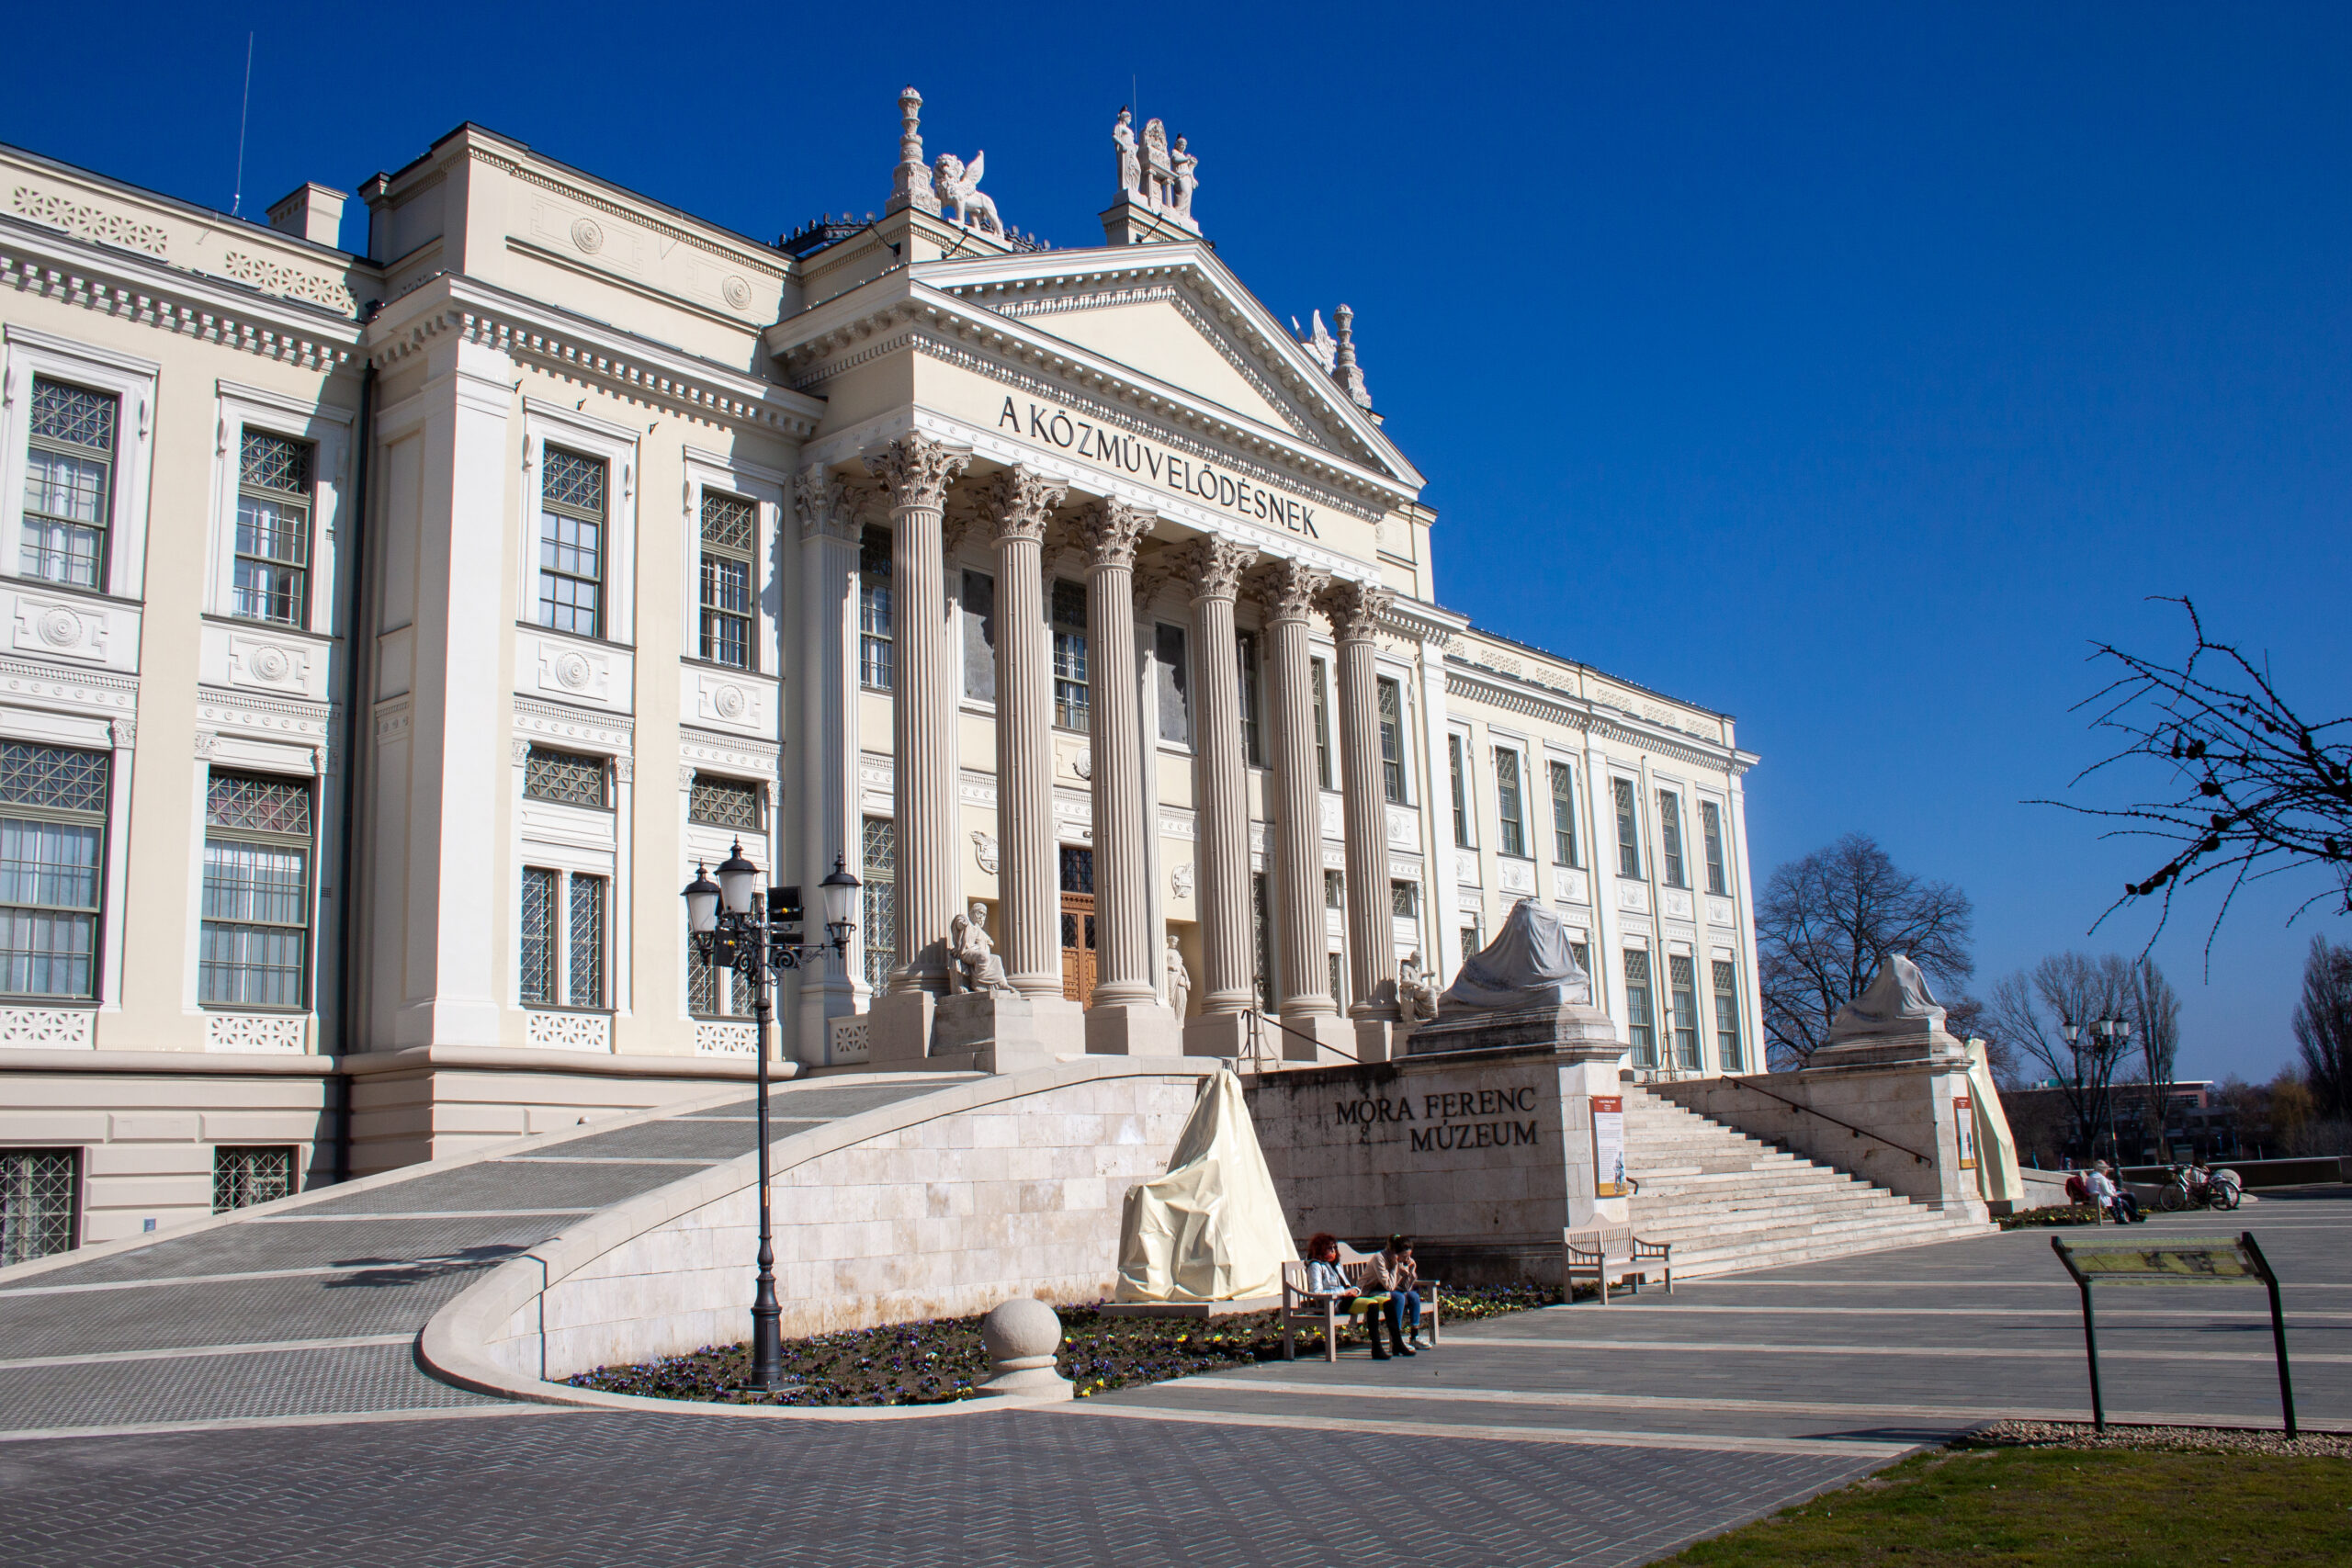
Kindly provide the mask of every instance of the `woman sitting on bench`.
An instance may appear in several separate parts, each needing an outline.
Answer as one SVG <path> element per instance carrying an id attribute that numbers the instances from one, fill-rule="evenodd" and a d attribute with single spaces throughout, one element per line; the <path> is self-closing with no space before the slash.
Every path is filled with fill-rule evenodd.
<path id="1" fill-rule="evenodd" d="M 1338 1239 L 1329 1233 L 1319 1233 L 1310 1237 L 1305 1249 L 1307 1267 L 1306 1291 L 1312 1295 L 1335 1297 L 1340 1312 L 1363 1315 L 1371 1342 L 1372 1358 L 1378 1359 L 1390 1359 L 1391 1351 L 1382 1347 L 1381 1329 L 1385 1325 L 1396 1349 L 1411 1355 L 1405 1348 L 1386 1295 L 1360 1293 L 1341 1271 Z"/>

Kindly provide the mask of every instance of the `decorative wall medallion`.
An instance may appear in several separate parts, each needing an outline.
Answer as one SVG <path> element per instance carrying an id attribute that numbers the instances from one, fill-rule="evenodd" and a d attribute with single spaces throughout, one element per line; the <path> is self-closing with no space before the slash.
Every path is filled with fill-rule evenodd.
<path id="1" fill-rule="evenodd" d="M 1647 887 L 1642 883 L 1621 879 L 1617 886 L 1617 904 L 1621 909 L 1634 913 L 1646 914 L 1650 911 Z"/>
<path id="2" fill-rule="evenodd" d="M 982 873 L 992 875 L 998 872 L 1000 864 L 999 845 L 996 838 L 981 830 L 973 830 L 970 834 L 975 848 L 976 861 Z"/>
<path id="3" fill-rule="evenodd" d="M 1192 862 L 1181 862 L 1172 866 L 1170 875 L 1171 891 L 1174 897 L 1181 899 L 1188 899 L 1192 897 L 1193 890 L 1194 867 Z"/>
<path id="4" fill-rule="evenodd" d="M 247 660 L 248 667 L 257 678 L 273 682 L 285 679 L 290 668 L 290 659 L 284 649 L 273 646 L 265 645 L 253 649 Z"/>
<path id="5" fill-rule="evenodd" d="M 553 671 L 559 683 L 568 690 L 578 691 L 586 687 L 593 675 L 592 667 L 585 657 L 576 652 L 564 652 L 553 660 Z"/>
<path id="6" fill-rule="evenodd" d="M 1663 913 L 1669 918 L 1690 919 L 1693 918 L 1693 901 L 1690 891 L 1678 889 L 1666 889 L 1662 896 Z"/>
<path id="7" fill-rule="evenodd" d="M 1091 750 L 1077 753 L 1072 760 L 1072 771 L 1079 778 L 1091 781 L 1092 774 Z"/>
<path id="8" fill-rule="evenodd" d="M 605 235 L 600 226 L 593 220 L 583 217 L 574 220 L 571 227 L 571 236 L 576 247 L 584 254 L 594 254 L 601 251 L 605 243 Z"/>
<path id="9" fill-rule="evenodd" d="M 1733 901 L 1729 897 L 1709 895 L 1706 900 L 1706 916 L 1711 924 L 1728 927 L 1735 923 L 1735 912 Z"/>
<path id="10" fill-rule="evenodd" d="M 745 694 L 741 687 L 730 684 L 720 686 L 712 694 L 712 705 L 715 712 L 722 718 L 734 719 L 741 716 L 747 705 Z"/>
<path id="11" fill-rule="evenodd" d="M 35 625 L 37 634 L 43 642 L 53 648 L 63 649 L 74 647 L 82 640 L 83 624 L 79 616 L 62 607 L 51 607 L 38 615 Z"/>
<path id="12" fill-rule="evenodd" d="M 1502 891 L 1523 897 L 1532 897 L 1536 893 L 1535 868 L 1533 863 L 1514 857 L 1506 856 L 1498 859 L 1498 886 Z"/>
<path id="13" fill-rule="evenodd" d="M 739 310 L 748 309 L 752 302 L 752 290 L 746 280 L 740 276 L 730 276 L 724 280 L 721 286 L 721 295 L 730 307 Z"/>

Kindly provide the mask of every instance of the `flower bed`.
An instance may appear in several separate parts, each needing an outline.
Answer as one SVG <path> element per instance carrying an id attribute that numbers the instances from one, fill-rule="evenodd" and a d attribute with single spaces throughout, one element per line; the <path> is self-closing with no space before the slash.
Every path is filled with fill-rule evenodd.
<path id="1" fill-rule="evenodd" d="M 811 1407 L 944 1403 L 971 1397 L 990 1371 L 977 1316 L 906 1324 L 787 1340 L 783 1347 L 786 1387 L 773 1393 L 748 1388 L 749 1346 L 713 1347 L 649 1363 L 596 1369 L 565 1380 L 571 1386 L 662 1398 Z M 1211 1319 L 1112 1317 L 1091 1305 L 1059 1309 L 1065 1332 L 1056 1368 L 1076 1383 L 1079 1396 L 1282 1358 L 1282 1338 L 1276 1314 L 1269 1312 Z M 1446 1323 L 1494 1316 L 1555 1303 L 1560 1299 L 1556 1289 L 1519 1284 L 1443 1290 L 1440 1303 Z M 1300 1355 L 1324 1353 L 1320 1329 L 1301 1329 L 1298 1336 Z M 1361 1333 L 1341 1332 L 1343 1347 Z"/>
<path id="2" fill-rule="evenodd" d="M 1996 1221 L 2002 1230 L 2035 1227 L 2099 1224 L 2103 1213 L 2098 1206 L 2091 1204 L 2052 1205 L 2001 1216 Z"/>

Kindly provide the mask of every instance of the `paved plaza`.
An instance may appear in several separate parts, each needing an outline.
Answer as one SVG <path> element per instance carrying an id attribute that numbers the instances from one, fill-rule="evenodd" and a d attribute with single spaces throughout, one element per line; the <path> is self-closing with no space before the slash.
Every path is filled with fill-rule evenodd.
<path id="1" fill-rule="evenodd" d="M 1061 1408 L 853 1422 L 554 1411 L 453 1390 L 416 1370 L 413 1340 L 431 1314 L 487 1268 L 593 1211 L 741 1151 L 750 1136 L 750 1101 L 578 1138 L 549 1153 L 422 1175 L 296 1212 L 74 1263 L 0 1290 L 0 1534 L 12 1564 L 211 1563 L 938 1563 L 1461 1564 L 1640 1563 L 1999 1416 L 2083 1416 L 2087 1408 L 2077 1301 L 2041 1232 L 2021 1232 L 1683 1284 L 1678 1291 L 1450 1326 L 1438 1351 L 1377 1365 L 1360 1351 L 1112 1393 Z M 2258 1287 L 2109 1287 L 2101 1300 L 2109 1413 L 2122 1418 L 2275 1425 L 2278 1412 L 2264 1296 Z M 2285 1280 L 2300 1412 L 2308 1427 L 2352 1427 L 2352 1198 L 2281 1193 L 2233 1215 L 2161 1216 L 2133 1238 L 2256 1234 Z M 821 1082 L 778 1090 L 779 1134 L 922 1090 L 894 1086 L 828 1089 Z"/>

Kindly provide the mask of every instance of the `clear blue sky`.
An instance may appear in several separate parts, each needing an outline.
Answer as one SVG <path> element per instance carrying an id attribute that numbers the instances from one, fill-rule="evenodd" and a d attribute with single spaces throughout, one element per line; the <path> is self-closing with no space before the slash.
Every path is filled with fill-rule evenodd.
<path id="1" fill-rule="evenodd" d="M 829 210 L 880 209 L 895 153 L 895 92 L 918 83 L 933 151 L 989 152 L 988 186 L 1011 222 L 1064 244 L 1094 243 L 1114 181 L 1106 129 L 1133 89 L 1202 155 L 1199 215 L 1223 254 L 1279 315 L 1352 303 L 1366 371 L 1392 434 L 1432 479 L 1443 599 L 1484 625 L 1735 715 L 1763 763 L 1748 781 L 1757 875 L 1851 829 L 1875 833 L 1905 867 L 1965 886 L 1979 909 L 1980 983 L 2068 943 L 2136 951 L 2149 928 L 2138 915 L 2084 936 L 2120 883 L 2156 863 L 2027 798 L 2061 792 L 2093 746 L 2069 705 L 2092 689 L 2087 638 L 2177 649 L 2182 627 L 2145 595 L 2194 592 L 2212 626 L 2265 651 L 2310 714 L 2352 710 L 2346 678 L 2352 221 L 2352 12 L 2340 6 L 842 6 L 814 34 L 797 6 L 168 7 L 122 4 L 100 26 L 53 6 L 23 13 L 0 138 L 188 198 L 229 204 L 246 29 L 259 29 L 244 191 L 249 214 L 305 178 L 349 188 L 470 118 L 599 175 L 762 238 Z M 2266 1077 L 2290 1054 L 2288 1020 L 2310 931 L 2352 936 L 2339 917 L 2287 929 L 2286 888 L 2243 901 L 2202 976 L 2206 905 L 2188 910 L 2156 948 L 2188 998 L 2185 1073 Z"/>

